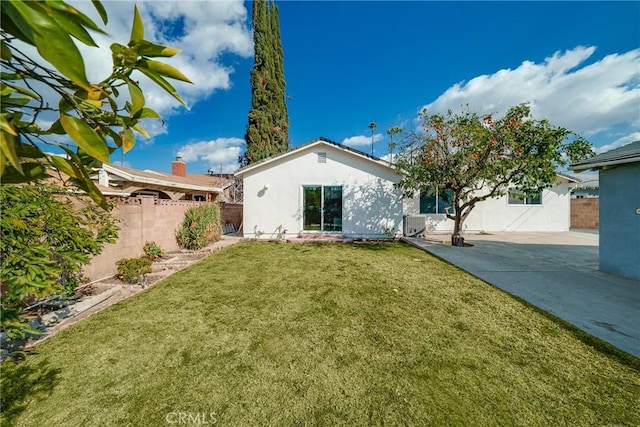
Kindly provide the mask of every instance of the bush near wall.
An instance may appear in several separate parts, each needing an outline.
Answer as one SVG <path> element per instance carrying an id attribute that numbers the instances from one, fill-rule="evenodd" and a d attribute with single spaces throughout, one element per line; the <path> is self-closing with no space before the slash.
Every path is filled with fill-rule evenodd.
<path id="1" fill-rule="evenodd" d="M 219 206 L 215 204 L 208 204 L 189 209 L 186 213 L 181 226 L 176 232 L 176 238 L 179 246 L 185 249 L 194 250 L 200 249 L 213 242 L 220 240 L 221 234 L 221 218 Z"/>
<path id="2" fill-rule="evenodd" d="M 88 198 L 79 197 L 63 188 L 52 185 L 18 185 L 2 184 L 0 189 L 0 288 L 2 295 L 0 302 L 1 319 L 0 329 L 10 337 L 23 335 L 22 327 L 26 324 L 22 316 L 23 309 L 35 301 L 57 294 L 71 294 L 83 280 L 82 269 L 90 261 L 91 257 L 100 254 L 105 244 L 115 242 L 118 235 L 117 219 Z"/>

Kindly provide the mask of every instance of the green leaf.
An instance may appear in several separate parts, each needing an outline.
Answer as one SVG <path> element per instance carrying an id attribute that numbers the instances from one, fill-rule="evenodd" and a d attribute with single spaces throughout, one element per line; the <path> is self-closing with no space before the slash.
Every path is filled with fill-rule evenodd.
<path id="1" fill-rule="evenodd" d="M 143 40 L 138 43 L 138 51 L 139 55 L 143 56 L 152 57 L 171 57 L 182 51 L 179 49 L 170 47 L 162 45 L 158 45 L 145 40 Z"/>
<path id="2" fill-rule="evenodd" d="M 108 16 L 106 11 L 104 7 L 100 1 L 98 0 L 92 0 L 92 3 L 100 16 L 102 20 L 105 25 L 108 23 Z"/>
<path id="3" fill-rule="evenodd" d="M 107 145 L 100 135 L 99 135 L 83 121 L 77 118 L 67 115 L 61 114 L 60 118 L 60 122 L 65 131 L 77 145 L 83 149 L 89 155 L 103 162 L 109 162 L 109 153 Z"/>
<path id="4" fill-rule="evenodd" d="M 18 155 L 16 149 L 16 137 L 10 133 L 4 130 L 4 125 L 0 135 L 0 146 L 2 153 L 9 161 L 17 171 L 24 175 L 24 172 Z M 3 122 L 5 117 L 2 117 Z"/>
<path id="5" fill-rule="evenodd" d="M 144 28 L 142 20 L 138 10 L 137 5 L 134 5 L 134 17 L 133 21 L 131 34 L 130 41 L 140 40 L 144 40 Z"/>
<path id="6" fill-rule="evenodd" d="M 88 174 L 85 166 L 86 160 L 86 155 L 73 153 L 71 150 L 64 148 L 70 160 L 76 168 L 81 178 L 71 178 L 71 181 L 79 188 L 84 191 L 97 203 L 104 209 L 108 210 L 107 202 L 104 196 L 95 184 Z M 99 167 L 99 165 L 93 165 L 93 167 Z"/>
<path id="7" fill-rule="evenodd" d="M 17 151 L 20 157 L 24 159 L 25 158 L 34 159 L 45 158 L 46 156 L 40 149 L 35 146 L 31 144 L 20 142 L 17 147 Z"/>
<path id="8" fill-rule="evenodd" d="M 154 72 L 164 76 L 189 83 L 192 83 L 187 77 L 174 67 L 165 63 L 157 61 L 146 59 L 142 59 L 137 62 L 138 67 L 143 67 L 148 69 Z"/>
<path id="9" fill-rule="evenodd" d="M 173 86 L 158 74 L 148 69 L 144 68 L 138 68 L 138 70 L 144 74 L 157 84 L 177 100 L 186 108 L 189 109 L 187 105 L 182 99 Z"/>
<path id="10" fill-rule="evenodd" d="M 65 2 L 61 1 L 48 1 L 47 3 L 53 10 L 62 12 L 69 16 L 69 17 L 82 26 L 97 32 L 104 34 L 106 34 L 95 22 L 86 15 L 74 7 Z"/>
<path id="11" fill-rule="evenodd" d="M 98 46 L 87 31 L 79 21 L 78 16 L 70 15 L 60 10 L 53 10 L 52 15 L 55 21 L 71 35 L 83 43 L 89 46 L 98 47 Z"/>
<path id="12" fill-rule="evenodd" d="M 158 119 L 162 120 L 162 116 L 161 116 L 154 110 L 150 108 L 145 107 L 140 110 L 137 115 L 134 116 L 134 118 L 141 118 L 139 119 L 145 118 L 149 118 Z"/>
<path id="13" fill-rule="evenodd" d="M 2 102 L 2 104 L 3 108 L 16 107 L 22 107 L 29 103 L 32 99 L 31 98 L 19 97 L 3 97 Z"/>
<path id="14" fill-rule="evenodd" d="M 131 112 L 131 116 L 133 116 L 144 107 L 145 103 L 145 99 L 142 91 L 137 84 L 131 82 L 127 82 L 131 98 L 131 105 L 132 103 Z"/>
<path id="15" fill-rule="evenodd" d="M 15 2 L 6 1 L 2 3 L 2 8 L 1 10 L 3 15 L 2 20 L 2 29 L 28 44 L 35 45 L 34 34 L 31 24 L 22 16 L 16 7 Z"/>
<path id="16" fill-rule="evenodd" d="M 60 120 L 59 119 L 54 122 L 53 123 L 50 128 L 45 131 L 45 133 L 53 134 L 57 134 L 61 135 L 65 134 L 65 131 L 61 124 Z"/>
<path id="17" fill-rule="evenodd" d="M 129 129 L 128 127 L 123 130 L 122 135 L 122 143 L 123 153 L 126 153 L 125 154 L 132 149 L 135 143 L 135 136 L 133 132 L 130 128 Z"/>
<path id="18" fill-rule="evenodd" d="M 82 175 L 75 164 L 65 158 L 60 156 L 52 155 L 50 159 L 51 164 L 58 170 L 73 178 L 82 179 Z"/>
<path id="19" fill-rule="evenodd" d="M 121 135 L 112 129 L 110 128 L 106 128 L 106 133 L 112 138 L 114 142 L 118 147 L 122 147 L 122 139 Z"/>
<path id="20" fill-rule="evenodd" d="M 18 172 L 14 167 L 10 166 L 5 167 L 2 176 L 2 184 L 14 184 L 30 182 L 47 177 L 46 169 L 42 164 L 34 162 L 30 162 L 21 164 L 23 173 Z"/>
<path id="21" fill-rule="evenodd" d="M 11 51 L 8 46 L 3 39 L 0 43 L 0 56 L 2 60 L 10 61 L 12 57 Z"/>
<path id="22" fill-rule="evenodd" d="M 132 128 L 147 138 L 150 138 L 150 136 L 146 130 L 140 126 L 138 125 L 133 125 Z"/>
<path id="23" fill-rule="evenodd" d="M 85 72 L 84 59 L 69 35 L 54 19 L 40 10 L 39 2 L 6 2 L 11 4 L 29 26 L 32 31 L 33 41 L 40 55 L 55 67 L 58 71 L 82 88 L 89 89 L 89 84 Z"/>
<path id="24" fill-rule="evenodd" d="M 10 83 L 6 81 L 3 81 L 3 84 L 12 88 L 16 91 L 37 100 L 41 100 L 41 98 L 38 94 L 20 86 L 19 85 Z"/>
<path id="25" fill-rule="evenodd" d="M 106 199 L 102 193 L 97 187 L 94 183 L 85 172 L 85 177 L 82 179 L 73 179 L 72 177 L 72 182 L 79 188 L 83 190 L 101 207 L 105 210 L 109 210 L 108 204 Z"/>
<path id="26" fill-rule="evenodd" d="M 58 108 L 60 113 L 62 114 L 72 110 L 75 106 L 65 97 L 61 97 L 58 103 Z"/>
<path id="27" fill-rule="evenodd" d="M 4 131 L 11 135 L 16 136 L 18 135 L 13 125 L 9 122 L 8 118 L 10 115 L 13 116 L 13 113 L 3 113 L 0 117 L 0 128 Z"/>

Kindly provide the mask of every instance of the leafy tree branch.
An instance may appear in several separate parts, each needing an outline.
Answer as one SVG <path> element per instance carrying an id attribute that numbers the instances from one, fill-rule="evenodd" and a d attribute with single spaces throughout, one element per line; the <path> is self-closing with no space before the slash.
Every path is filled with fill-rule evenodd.
<path id="1" fill-rule="evenodd" d="M 570 130 L 553 125 L 546 119 L 539 120 L 532 118 L 529 105 L 522 104 L 511 107 L 502 117 L 494 118 L 494 114 L 482 115 L 467 110 L 460 113 L 435 114 L 430 115 L 424 110 L 421 115 L 422 131 L 405 133 L 405 145 L 395 164 L 407 174 L 400 183 L 407 197 L 413 197 L 414 192 L 434 188 L 450 205 L 445 212 L 446 217 L 454 221 L 453 241 L 457 241 L 465 220 L 477 204 L 488 199 L 503 196 L 509 187 L 515 187 L 525 196 L 533 195 L 555 183 L 557 169 L 567 164 L 587 157 L 593 153 L 590 143 Z"/>

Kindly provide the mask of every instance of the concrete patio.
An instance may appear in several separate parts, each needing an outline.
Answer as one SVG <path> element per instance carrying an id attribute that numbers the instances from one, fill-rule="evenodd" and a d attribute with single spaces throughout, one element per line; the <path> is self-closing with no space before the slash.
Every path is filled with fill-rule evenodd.
<path id="1" fill-rule="evenodd" d="M 590 229 L 555 233 L 498 233 L 465 235 L 465 243 L 471 243 L 472 247 L 452 247 L 441 243 L 449 240 L 449 235 L 440 234 L 428 235 L 424 238 L 404 238 L 404 240 L 457 266 L 505 291 L 518 297 L 635 356 L 640 358 L 640 281 L 628 279 L 598 271 L 598 234 Z"/>

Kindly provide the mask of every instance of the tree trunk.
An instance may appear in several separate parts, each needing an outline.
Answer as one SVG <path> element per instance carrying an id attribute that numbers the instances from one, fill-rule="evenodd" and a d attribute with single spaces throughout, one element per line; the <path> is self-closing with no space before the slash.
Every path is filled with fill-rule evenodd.
<path id="1" fill-rule="evenodd" d="M 454 229 L 453 233 L 451 237 L 451 245 L 460 247 L 464 246 L 464 237 L 460 236 L 460 232 L 462 224 L 462 216 L 459 208 L 455 210 L 454 219 Z"/>

